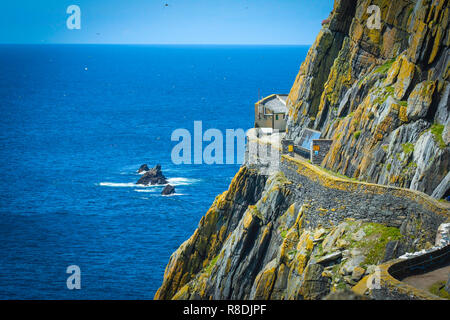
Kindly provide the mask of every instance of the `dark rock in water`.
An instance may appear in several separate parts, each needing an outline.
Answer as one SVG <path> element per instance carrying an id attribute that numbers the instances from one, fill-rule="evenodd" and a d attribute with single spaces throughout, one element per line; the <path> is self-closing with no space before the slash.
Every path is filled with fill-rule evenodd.
<path id="1" fill-rule="evenodd" d="M 148 164 L 144 164 L 142 165 L 141 165 L 137 172 L 140 173 L 146 172 L 150 170 L 148 166 L 146 165 Z"/>
<path id="2" fill-rule="evenodd" d="M 161 165 L 158 164 L 153 168 L 145 173 L 138 181 L 137 184 L 148 185 L 157 185 L 166 184 L 168 183 L 165 176 L 162 173 L 161 169 Z"/>
<path id="3" fill-rule="evenodd" d="M 166 185 L 163 190 L 161 194 L 163 195 L 167 195 L 174 194 L 175 192 L 175 187 L 169 184 L 170 185 Z"/>

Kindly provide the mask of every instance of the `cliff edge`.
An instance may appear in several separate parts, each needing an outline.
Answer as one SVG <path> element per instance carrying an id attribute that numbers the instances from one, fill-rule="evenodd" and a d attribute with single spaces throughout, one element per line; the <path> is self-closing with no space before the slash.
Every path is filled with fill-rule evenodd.
<path id="1" fill-rule="evenodd" d="M 154 299 L 320 299 L 334 291 L 353 288 L 376 272 L 377 266 L 397 258 L 405 253 L 433 248 L 440 225 L 450 222 L 449 204 L 436 200 L 448 194 L 450 179 L 448 171 L 450 146 L 449 109 L 449 1 L 420 0 L 416 1 L 363 1 L 341 0 L 335 2 L 334 8 L 319 34 L 299 72 L 288 98 L 289 116 L 286 137 L 298 142 L 305 127 L 322 131 L 322 137 L 334 140 L 321 168 L 295 156 L 282 155 L 277 170 L 269 171 L 247 163 L 243 165 L 225 192 L 217 197 L 192 236 L 173 253 L 166 268 L 162 284 Z M 371 4 L 381 8 L 381 27 L 377 29 L 366 28 L 370 14 L 366 11 Z"/>

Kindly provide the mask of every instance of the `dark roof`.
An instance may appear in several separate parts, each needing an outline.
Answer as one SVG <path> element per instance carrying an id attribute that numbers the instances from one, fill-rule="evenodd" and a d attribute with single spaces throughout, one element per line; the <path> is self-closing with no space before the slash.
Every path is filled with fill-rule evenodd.
<path id="1" fill-rule="evenodd" d="M 287 95 L 275 94 L 273 94 L 261 100 L 257 103 L 262 105 L 267 109 L 273 112 L 274 113 L 282 113 L 286 114 L 287 113 L 287 109 L 286 104 Z"/>

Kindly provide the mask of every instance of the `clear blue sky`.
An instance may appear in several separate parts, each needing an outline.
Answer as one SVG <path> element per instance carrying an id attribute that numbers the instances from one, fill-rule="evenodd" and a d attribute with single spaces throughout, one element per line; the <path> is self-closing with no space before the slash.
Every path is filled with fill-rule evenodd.
<path id="1" fill-rule="evenodd" d="M 11 0 L 2 2 L 0 10 L 0 43 L 119 43 L 142 44 L 312 44 L 321 26 L 321 21 L 330 14 L 334 0 L 119 0 Z M 67 6 L 74 4 L 81 8 L 81 30 L 68 30 L 65 22 L 69 16 L 66 12 Z"/>

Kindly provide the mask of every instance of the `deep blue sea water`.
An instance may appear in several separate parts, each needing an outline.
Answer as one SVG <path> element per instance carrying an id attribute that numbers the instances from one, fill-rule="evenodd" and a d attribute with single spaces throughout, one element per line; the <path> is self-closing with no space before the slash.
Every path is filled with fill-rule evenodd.
<path id="1" fill-rule="evenodd" d="M 216 196 L 226 190 L 239 165 L 172 165 L 170 154 L 175 143 L 170 140 L 172 130 L 179 128 L 193 129 L 193 120 L 203 120 L 203 130 L 210 128 L 226 129 L 249 128 L 253 125 L 253 105 L 259 94 L 288 93 L 307 51 L 307 47 L 273 46 L 182 46 L 0 45 L 0 299 L 152 299 L 163 278 L 164 269 L 172 252 L 190 236 Z M 133 185 L 140 176 L 135 172 L 143 162 L 152 166 L 160 162 L 164 173 L 176 185 L 177 195 L 166 197 L 160 196 L 161 187 L 144 188 Z M 66 267 L 74 264 L 81 268 L 81 290 L 68 290 L 66 286 Z"/>

